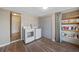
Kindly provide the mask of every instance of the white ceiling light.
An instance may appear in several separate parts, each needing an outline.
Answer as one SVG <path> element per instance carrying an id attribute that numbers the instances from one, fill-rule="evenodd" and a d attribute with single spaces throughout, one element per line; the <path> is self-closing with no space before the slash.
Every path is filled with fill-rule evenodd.
<path id="1" fill-rule="evenodd" d="M 15 16 L 20 16 L 21 14 L 20 13 L 12 12 L 12 15 Z"/>
<path id="2" fill-rule="evenodd" d="M 17 15 L 15 12 L 13 15 Z"/>
<path id="3" fill-rule="evenodd" d="M 49 7 L 44 6 L 43 9 L 47 9 Z"/>

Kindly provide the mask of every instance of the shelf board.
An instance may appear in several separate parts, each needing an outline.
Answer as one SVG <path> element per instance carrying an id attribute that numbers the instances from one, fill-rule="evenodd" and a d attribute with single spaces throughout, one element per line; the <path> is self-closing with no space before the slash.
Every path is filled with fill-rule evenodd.
<path id="1" fill-rule="evenodd" d="M 79 30 L 75 31 L 77 30 L 64 30 L 62 31 L 69 32 L 79 32 Z"/>
<path id="2" fill-rule="evenodd" d="M 64 24 L 79 24 L 79 22 L 73 22 L 71 23 L 61 23 Z"/>
<path id="3" fill-rule="evenodd" d="M 63 18 L 63 20 L 68 20 L 75 19 L 73 20 L 78 19 L 79 19 L 79 15 L 75 15 L 77 16 L 67 17 L 69 18 Z"/>

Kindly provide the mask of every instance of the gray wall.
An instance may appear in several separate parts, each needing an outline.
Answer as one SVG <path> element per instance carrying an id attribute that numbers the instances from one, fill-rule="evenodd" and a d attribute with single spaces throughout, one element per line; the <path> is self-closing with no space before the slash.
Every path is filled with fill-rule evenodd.
<path id="1" fill-rule="evenodd" d="M 5 44 L 10 42 L 10 12 L 5 10 L 0 9 L 0 45 Z"/>
<path id="2" fill-rule="evenodd" d="M 38 17 L 33 16 L 29 15 L 25 14 L 27 13 L 22 13 L 21 18 L 21 35 L 22 33 L 21 37 L 22 41 L 24 39 L 24 35 L 23 37 L 24 33 L 22 27 L 25 26 L 29 26 L 31 24 L 34 26 L 38 27 Z"/>
<path id="3" fill-rule="evenodd" d="M 42 27 L 42 36 L 43 36 L 49 39 L 52 39 L 52 16 L 51 15 L 49 16 L 40 17 L 39 19 L 39 23 L 41 29 Z"/>
<path id="4" fill-rule="evenodd" d="M 30 24 L 34 25 L 38 27 L 38 17 L 33 16 L 29 15 L 25 14 L 27 13 L 22 13 L 22 18 L 21 16 L 22 22 L 22 26 L 29 26 Z"/>
<path id="5" fill-rule="evenodd" d="M 7 44 L 5 43 L 10 43 L 10 11 L 4 10 L 5 9 L 0 9 L 0 45 Z M 22 13 L 21 16 L 21 27 L 24 26 L 26 26 L 30 24 L 37 25 L 38 28 L 38 18 L 30 15 L 25 14 L 27 13 Z M 22 39 L 22 38 L 21 37 L 21 39 Z"/>

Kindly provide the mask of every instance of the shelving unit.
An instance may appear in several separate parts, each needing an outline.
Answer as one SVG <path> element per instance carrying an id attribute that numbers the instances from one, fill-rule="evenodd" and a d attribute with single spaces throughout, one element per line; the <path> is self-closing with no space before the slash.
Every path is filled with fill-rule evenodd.
<path id="1" fill-rule="evenodd" d="M 63 30 L 66 32 L 79 32 L 79 30 L 75 31 L 77 30 Z"/>
<path id="2" fill-rule="evenodd" d="M 66 41 L 71 43 L 78 44 L 79 46 L 79 11 L 75 12 L 72 12 L 64 14 L 63 14 L 61 22 L 61 37 L 63 41 Z M 71 38 L 70 39 L 70 37 L 71 37 Z"/>
<path id="3" fill-rule="evenodd" d="M 62 23 L 62 25 L 67 24 L 65 25 L 74 24 L 79 24 L 79 22 L 73 22 L 69 23 Z"/>

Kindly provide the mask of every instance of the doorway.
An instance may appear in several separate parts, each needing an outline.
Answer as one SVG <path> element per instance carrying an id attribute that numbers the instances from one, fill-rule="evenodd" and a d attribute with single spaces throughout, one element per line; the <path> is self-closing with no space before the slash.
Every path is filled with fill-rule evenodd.
<path id="1" fill-rule="evenodd" d="M 11 12 L 10 15 L 10 41 L 20 40 L 21 38 L 21 14 L 15 12 Z"/>

